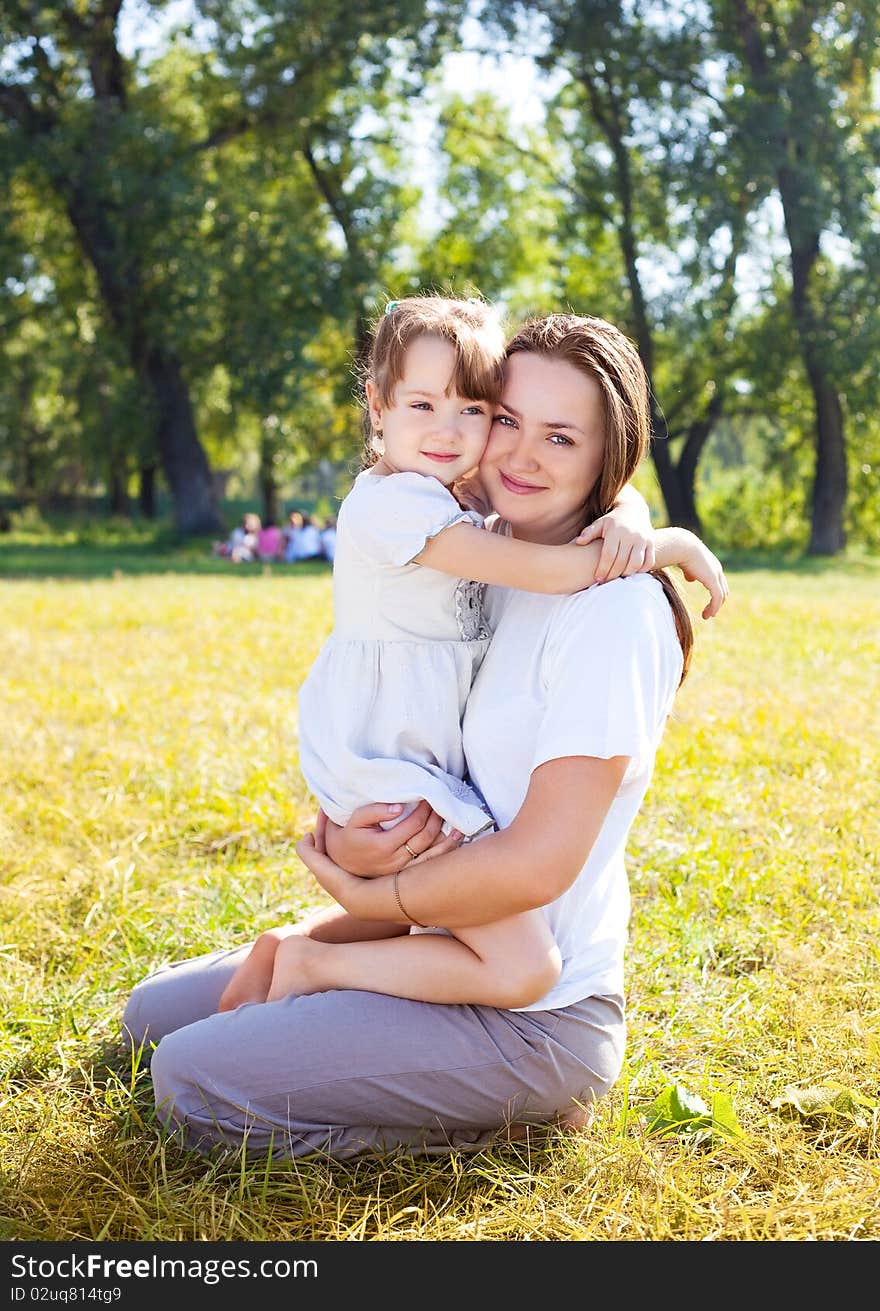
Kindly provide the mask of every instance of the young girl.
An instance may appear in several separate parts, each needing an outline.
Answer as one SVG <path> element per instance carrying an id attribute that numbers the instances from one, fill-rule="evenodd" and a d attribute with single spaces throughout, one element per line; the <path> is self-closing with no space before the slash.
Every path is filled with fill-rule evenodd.
<path id="1" fill-rule="evenodd" d="M 340 507 L 334 577 L 334 628 L 299 692 L 300 760 L 305 779 L 327 816 L 340 825 L 367 802 L 403 803 L 395 825 L 423 799 L 468 841 L 495 827 L 484 801 L 467 781 L 460 727 L 466 699 L 490 638 L 480 608 L 486 583 L 554 595 L 578 591 L 593 584 L 602 544 L 537 545 L 485 530 L 480 514 L 457 501 L 452 486 L 476 468 L 486 446 L 502 386 L 505 340 L 501 325 L 487 304 L 436 297 L 415 297 L 390 304 L 375 331 L 365 389 L 371 433 L 369 461 Z M 555 984 L 562 966 L 559 951 L 540 909 L 454 933 L 422 925 L 351 925 L 353 937 L 390 938 L 386 957 L 370 953 L 369 964 L 348 946 L 331 969 L 323 952 L 321 979 L 313 977 L 292 925 L 262 933 L 221 996 L 219 1009 L 327 989 L 359 989 L 426 1001 L 520 1008 L 535 1002 Z M 681 563 L 679 542 L 668 541 L 661 529 L 655 536 L 658 565 Z"/>

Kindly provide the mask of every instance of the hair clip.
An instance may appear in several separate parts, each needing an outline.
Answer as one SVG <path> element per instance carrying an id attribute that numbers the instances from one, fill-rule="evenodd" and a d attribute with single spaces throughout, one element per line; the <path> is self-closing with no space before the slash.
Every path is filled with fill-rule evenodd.
<path id="1" fill-rule="evenodd" d="M 387 304 L 384 312 L 385 316 L 389 316 L 393 311 L 400 303 L 398 300 L 392 300 Z"/>

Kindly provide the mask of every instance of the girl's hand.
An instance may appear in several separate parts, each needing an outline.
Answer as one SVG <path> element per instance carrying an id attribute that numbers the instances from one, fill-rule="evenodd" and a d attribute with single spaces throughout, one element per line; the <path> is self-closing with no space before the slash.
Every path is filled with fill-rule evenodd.
<path id="1" fill-rule="evenodd" d="M 710 600 L 701 612 L 704 619 L 715 617 L 728 597 L 730 591 L 721 562 L 701 540 L 694 535 L 687 559 L 679 565 L 686 581 L 698 581 L 710 592 Z"/>
<path id="2" fill-rule="evenodd" d="M 345 826 L 335 824 L 319 811 L 314 844 L 319 855 L 324 851 L 345 871 L 358 877 L 370 878 L 400 871 L 413 861 L 434 848 L 436 844 L 448 842 L 441 831 L 442 817 L 432 810 L 426 801 L 421 801 L 407 817 L 389 829 L 382 829 L 381 823 L 395 818 L 403 809 L 401 805 L 374 804 L 361 807 L 354 812 Z"/>
<path id="3" fill-rule="evenodd" d="M 479 471 L 475 468 L 455 481 L 452 491 L 461 506 L 466 509 L 472 509 L 484 517 L 492 513 L 492 509 L 480 478 Z"/>
<path id="4" fill-rule="evenodd" d="M 602 549 L 595 576 L 595 583 L 611 581 L 619 577 L 649 571 L 655 566 L 655 546 L 653 529 L 646 525 L 642 512 L 636 513 L 632 508 L 619 506 L 608 513 L 598 518 L 574 539 L 575 544 L 584 545 L 602 538 Z"/>

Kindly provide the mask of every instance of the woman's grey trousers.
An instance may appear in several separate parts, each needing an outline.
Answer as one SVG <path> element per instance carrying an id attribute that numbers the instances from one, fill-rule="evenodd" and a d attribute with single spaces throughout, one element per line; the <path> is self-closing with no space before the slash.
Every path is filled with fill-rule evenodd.
<path id="1" fill-rule="evenodd" d="M 512 1011 L 476 1006 L 423 1003 L 364 991 L 330 991 L 216 1013 L 218 999 L 247 946 L 165 966 L 146 978 L 133 991 L 122 1020 L 128 1041 L 149 1055 L 156 1107 L 162 1123 L 186 1145 L 204 1153 L 218 1147 L 278 1158 L 320 1153 L 339 1160 L 365 1152 L 435 1153 L 483 1148 L 505 1127 L 550 1121 L 576 1104 L 588 1107 L 609 1090 L 621 1071 L 625 1037 L 623 1003 L 620 997 L 591 997 L 561 1010 Z"/>

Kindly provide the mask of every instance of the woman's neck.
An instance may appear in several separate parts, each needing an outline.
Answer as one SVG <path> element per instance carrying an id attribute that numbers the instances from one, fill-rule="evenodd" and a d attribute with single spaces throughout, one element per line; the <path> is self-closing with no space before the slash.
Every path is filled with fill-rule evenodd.
<path id="1" fill-rule="evenodd" d="M 534 544 L 549 545 L 559 545 L 571 543 L 582 529 L 583 525 L 579 522 L 572 524 L 540 525 L 522 525 L 514 528 L 508 521 L 499 520 L 499 526 L 497 530 L 510 537 Z"/>

